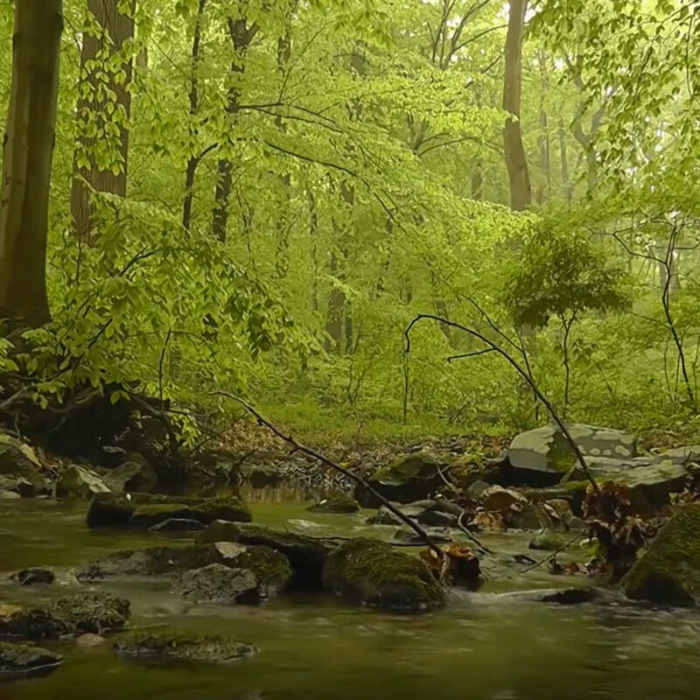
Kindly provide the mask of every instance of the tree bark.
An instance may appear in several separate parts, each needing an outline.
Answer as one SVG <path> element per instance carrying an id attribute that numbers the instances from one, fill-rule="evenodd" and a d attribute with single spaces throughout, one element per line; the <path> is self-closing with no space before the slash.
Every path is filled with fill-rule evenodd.
<path id="1" fill-rule="evenodd" d="M 191 70 L 189 100 L 189 111 L 190 121 L 194 120 L 199 110 L 199 86 L 198 69 L 200 61 L 201 47 L 202 21 L 207 0 L 199 0 L 197 15 L 195 23 L 191 54 Z M 200 155 L 191 155 L 188 160 L 186 168 L 185 185 L 185 196 L 183 202 L 182 226 L 188 231 L 191 226 L 192 211 L 196 171 L 201 159 Z"/>
<path id="2" fill-rule="evenodd" d="M 522 50 L 524 23 L 528 0 L 511 0 L 505 50 L 505 61 L 503 107 L 508 114 L 504 129 L 504 152 L 509 177 L 511 201 L 511 208 L 515 211 L 523 211 L 531 205 L 531 186 L 527 160 L 523 144 L 520 119 L 522 80 Z"/>
<path id="3" fill-rule="evenodd" d="M 0 199 L 0 317 L 8 320 L 12 327 L 38 327 L 51 319 L 46 287 L 46 254 L 51 170 L 55 136 L 59 73 L 60 39 L 63 25 L 62 0 L 16 0 L 15 9 L 11 94 L 3 146 L 2 189 Z"/>
<path id="4" fill-rule="evenodd" d="M 127 125 L 131 110 L 131 97 L 128 87 L 132 77 L 133 59 L 130 55 L 122 66 L 124 75 L 118 80 L 113 71 L 106 71 L 109 75 L 104 86 L 116 94 L 115 112 L 110 113 L 110 103 L 102 97 L 104 79 L 99 76 L 105 69 L 105 62 L 121 52 L 126 42 L 134 39 L 134 25 L 133 14 L 136 0 L 131 1 L 130 14 L 120 13 L 118 0 L 88 0 L 88 17 L 93 16 L 99 30 L 98 36 L 92 36 L 91 32 L 84 31 L 81 55 L 81 90 L 77 108 L 77 117 L 80 135 L 74 158 L 74 174 L 71 193 L 71 215 L 77 236 L 90 244 L 94 231 L 93 214 L 90 199 L 91 190 L 125 197 L 127 188 L 129 133 Z M 114 118 L 114 114 L 119 114 L 119 136 L 116 145 L 116 159 L 111 163 L 97 162 L 93 150 L 98 141 L 109 139 L 105 127 Z"/>
<path id="5" fill-rule="evenodd" d="M 229 87 L 226 111 L 233 121 L 240 107 L 241 87 L 238 83 L 245 71 L 245 55 L 250 45 L 258 32 L 258 24 L 248 25 L 247 18 L 241 17 L 236 19 L 229 18 L 228 25 L 234 56 L 231 67 L 231 72 L 234 78 L 234 83 Z M 233 182 L 233 163 L 230 158 L 220 158 L 217 164 L 217 181 L 215 193 L 215 204 L 212 216 L 212 229 L 214 236 L 222 242 L 226 240 L 229 214 L 230 199 Z M 230 124 L 229 131 L 233 130 L 233 124 Z"/>

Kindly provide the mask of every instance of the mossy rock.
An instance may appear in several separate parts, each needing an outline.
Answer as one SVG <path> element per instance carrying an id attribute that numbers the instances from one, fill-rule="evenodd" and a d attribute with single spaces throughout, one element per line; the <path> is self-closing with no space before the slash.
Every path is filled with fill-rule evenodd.
<path id="1" fill-rule="evenodd" d="M 214 544 L 179 547 L 160 547 L 118 552 L 101 559 L 90 562 L 77 573 L 78 579 L 84 581 L 141 577 L 171 577 L 193 569 L 199 569 L 214 564 L 219 564 L 232 568 L 251 570 L 271 595 L 284 588 L 291 578 L 292 573 L 288 560 L 280 553 L 267 547 L 218 542 Z"/>
<path id="2" fill-rule="evenodd" d="M 119 630 L 125 626 L 129 615 L 129 601 L 107 593 L 60 596 L 42 606 L 18 610 L 5 617 L 0 617 L 0 637 L 30 640 L 45 639 L 56 639 L 69 636 L 79 636 L 86 633 L 101 634 L 108 631 Z"/>
<path id="3" fill-rule="evenodd" d="M 217 520 L 239 521 L 248 522 L 253 518 L 246 504 L 238 498 L 227 498 L 225 499 L 204 499 L 190 504 L 170 503 L 156 503 L 139 506 L 133 513 L 128 522 L 128 526 L 137 529 L 148 529 L 169 520 L 189 520 L 206 525 Z"/>
<path id="4" fill-rule="evenodd" d="M 89 507 L 86 520 L 90 528 L 137 528 L 146 529 L 169 519 L 184 519 L 193 520 L 206 525 L 218 519 L 246 522 L 250 522 L 252 518 L 249 508 L 241 499 L 235 496 L 219 499 L 212 499 L 181 497 L 136 493 L 125 494 L 101 493 L 94 496 Z"/>
<path id="5" fill-rule="evenodd" d="M 445 605 L 445 592 L 425 565 L 417 558 L 398 551 L 386 543 L 372 539 L 358 538 L 346 542 L 328 555 L 323 572 L 323 584 L 336 594 L 356 604 L 395 611 L 410 612 L 426 611 Z"/>
<path id="6" fill-rule="evenodd" d="M 173 584 L 172 592 L 194 602 L 212 602 L 224 604 L 247 603 L 256 603 L 269 597 L 267 589 L 261 585 L 254 573 L 248 569 L 235 569 L 219 564 L 211 564 L 205 567 L 184 572 Z"/>
<path id="7" fill-rule="evenodd" d="M 298 589 L 318 589 L 322 587 L 322 571 L 327 555 L 336 546 L 332 540 L 319 540 L 288 532 L 281 532 L 259 526 L 246 524 L 242 525 L 223 521 L 216 521 L 194 537 L 197 544 L 209 544 L 219 542 L 239 542 L 246 545 L 263 546 L 276 550 L 287 558 L 293 571 L 291 586 Z"/>
<path id="8" fill-rule="evenodd" d="M 0 641 L 0 681 L 7 681 L 47 675 L 57 669 L 61 664 L 63 660 L 59 654 L 38 647 L 4 643 Z"/>
<path id="9" fill-rule="evenodd" d="M 685 506 L 673 515 L 621 582 L 622 591 L 630 598 L 665 605 L 688 607 L 696 605 L 700 599 L 700 503 L 693 503 Z"/>
<path id="10" fill-rule="evenodd" d="M 427 498 L 445 485 L 438 470 L 447 468 L 447 462 L 431 452 L 422 451 L 406 456 L 396 458 L 391 464 L 377 469 L 372 475 L 368 483 L 375 491 L 388 500 L 403 503 L 409 503 Z M 362 507 L 371 508 L 379 507 L 381 501 L 370 491 L 359 484 L 353 495 Z"/>
<path id="11" fill-rule="evenodd" d="M 307 512 L 327 513 L 336 514 L 351 514 L 360 511 L 360 505 L 353 497 L 342 494 L 330 496 L 307 508 Z"/>
<path id="12" fill-rule="evenodd" d="M 167 634 L 140 634 L 131 636 L 117 642 L 112 649 L 119 656 L 134 660 L 160 664 L 171 664 L 179 662 L 201 662 L 226 664 L 250 657 L 257 653 L 257 648 L 249 644 L 218 636 L 190 636 Z"/>

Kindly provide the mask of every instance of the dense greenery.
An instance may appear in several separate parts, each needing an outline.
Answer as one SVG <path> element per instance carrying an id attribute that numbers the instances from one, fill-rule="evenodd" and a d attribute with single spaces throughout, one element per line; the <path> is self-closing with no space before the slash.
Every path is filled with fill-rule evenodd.
<path id="1" fill-rule="evenodd" d="M 402 332 L 417 314 L 429 313 L 468 325 L 508 345 L 501 333 L 526 349 L 537 384 L 570 419 L 632 427 L 694 425 L 700 352 L 698 118 L 700 2 L 688 0 L 542 0 L 528 8 L 522 54 L 521 129 L 533 199 L 527 212 L 512 212 L 503 141 L 504 62 L 508 7 L 496 0 L 201 0 L 110 2 L 133 26 L 117 41 L 88 9 L 88 0 L 65 0 L 55 149 L 51 185 L 47 276 L 52 323 L 0 340 L 0 370 L 31 376 L 30 394 L 42 406 L 88 400 L 106 389 L 115 403 L 132 391 L 171 399 L 181 408 L 217 408 L 214 389 L 240 392 L 292 426 L 338 429 L 361 435 L 409 430 L 513 430 L 538 421 L 531 395 L 503 361 L 467 335 L 431 324 L 415 327 L 408 357 Z M 1 9 L 0 93 L 4 114 L 10 102 L 13 6 L 6 2 Z M 77 222 L 74 192 L 82 186 L 90 192 L 90 212 Z M 98 45 L 86 60 L 86 40 Z M 448 365 L 447 357 L 475 354 Z"/>

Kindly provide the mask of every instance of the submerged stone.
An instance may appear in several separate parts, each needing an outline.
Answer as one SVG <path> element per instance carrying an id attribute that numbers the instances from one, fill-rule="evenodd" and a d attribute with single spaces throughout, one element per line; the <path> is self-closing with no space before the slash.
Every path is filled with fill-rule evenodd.
<path id="1" fill-rule="evenodd" d="M 683 507 L 670 518 L 632 568 L 621 581 L 621 590 L 630 598 L 665 605 L 688 607 L 696 605 L 700 599 L 700 503 L 691 503 Z"/>
<path id="2" fill-rule="evenodd" d="M 64 596 L 53 599 L 42 606 L 17 610 L 4 617 L 0 617 L 0 637 L 31 640 L 44 639 L 56 639 L 68 636 L 79 636 L 86 633 L 99 634 L 109 631 L 122 629 L 127 622 L 130 604 L 127 600 L 105 593 L 90 593 Z"/>
<path id="3" fill-rule="evenodd" d="M 59 667 L 64 659 L 58 654 L 38 647 L 23 645 L 11 644 L 0 642 L 0 681 L 6 681 L 48 675 Z"/>
<path id="4" fill-rule="evenodd" d="M 445 604 L 445 593 L 425 564 L 417 558 L 400 552 L 386 543 L 378 540 L 359 538 L 348 541 L 329 554 L 323 572 L 323 581 L 326 587 L 336 594 L 356 604 L 396 611 L 413 612 L 427 611 Z"/>
<path id="5" fill-rule="evenodd" d="M 191 661 L 226 664 L 252 657 L 259 649 L 247 643 L 235 641 L 229 638 L 217 636 L 189 636 L 144 634 L 134 635 L 118 642 L 114 646 L 114 652 L 119 656 L 135 660 L 161 664 L 168 664 Z"/>

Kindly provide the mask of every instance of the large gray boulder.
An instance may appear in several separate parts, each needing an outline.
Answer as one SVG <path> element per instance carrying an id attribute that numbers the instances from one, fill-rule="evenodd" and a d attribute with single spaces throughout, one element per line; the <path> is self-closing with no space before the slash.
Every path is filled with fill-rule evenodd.
<path id="1" fill-rule="evenodd" d="M 269 597 L 269 593 L 252 570 L 246 569 L 235 569 L 219 564 L 211 564 L 205 567 L 184 572 L 173 585 L 172 589 L 174 593 L 194 602 L 212 602 L 225 604 L 244 603 L 255 603 Z"/>
<path id="2" fill-rule="evenodd" d="M 576 460 L 573 450 L 557 426 L 546 426 L 519 434 L 512 441 L 508 451 L 508 459 L 517 480 L 524 484 L 535 486 L 542 486 L 557 483 L 566 472 L 574 466 Z M 631 459 L 637 456 L 636 438 L 632 435 L 616 430 L 579 424 L 572 424 L 567 427 L 573 439 L 585 457 L 598 457 L 618 459 Z"/>
<path id="3" fill-rule="evenodd" d="M 103 478 L 105 483 L 111 491 L 119 493 L 126 492 L 131 492 L 150 493 L 156 490 L 158 480 L 157 475 L 149 464 L 144 461 L 129 461 L 109 471 Z"/>

